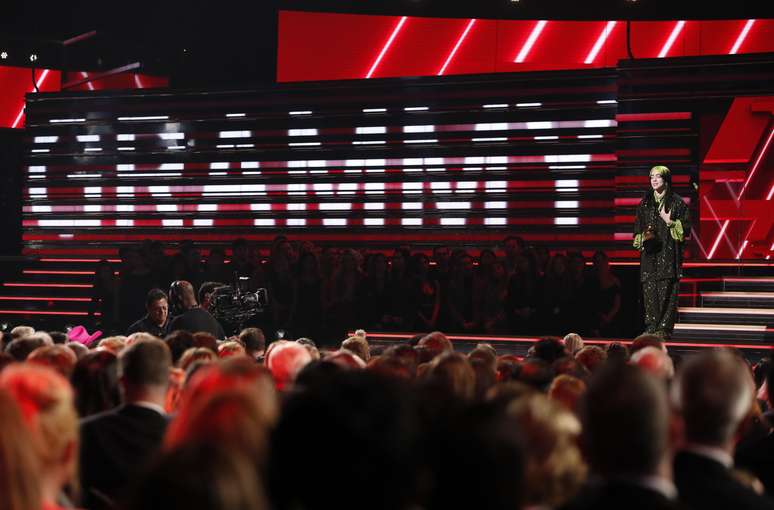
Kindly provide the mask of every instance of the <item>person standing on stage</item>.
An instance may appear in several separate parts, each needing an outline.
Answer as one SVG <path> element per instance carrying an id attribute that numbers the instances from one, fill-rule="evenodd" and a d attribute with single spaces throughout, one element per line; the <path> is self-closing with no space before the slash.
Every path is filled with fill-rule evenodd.
<path id="1" fill-rule="evenodd" d="M 657 165 L 650 170 L 650 188 L 645 194 L 637 208 L 634 229 L 634 247 L 639 250 L 641 255 L 640 278 L 642 284 L 644 301 L 646 332 L 666 338 L 670 338 L 677 316 L 677 312 L 679 281 L 682 275 L 683 246 L 686 232 L 690 232 L 690 219 L 688 207 L 680 196 L 672 190 L 671 173 L 667 166 Z"/>

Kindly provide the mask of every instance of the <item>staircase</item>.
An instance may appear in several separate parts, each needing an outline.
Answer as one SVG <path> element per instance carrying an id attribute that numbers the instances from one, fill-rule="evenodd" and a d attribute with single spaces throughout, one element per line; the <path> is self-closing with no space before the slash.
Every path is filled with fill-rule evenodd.
<path id="1" fill-rule="evenodd" d="M 673 339 L 677 341 L 698 341 L 721 344 L 759 345 L 764 349 L 774 344 L 774 278 L 758 276 L 724 276 L 719 278 L 689 279 L 681 284 L 681 304 L 690 304 L 690 306 L 679 306 L 679 321 L 675 327 Z"/>

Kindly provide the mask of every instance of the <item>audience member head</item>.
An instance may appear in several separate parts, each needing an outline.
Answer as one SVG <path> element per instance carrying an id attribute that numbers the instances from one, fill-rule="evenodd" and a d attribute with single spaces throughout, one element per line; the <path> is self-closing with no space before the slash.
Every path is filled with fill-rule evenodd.
<path id="1" fill-rule="evenodd" d="M 163 340 L 167 345 L 171 353 L 173 363 L 177 364 L 183 353 L 188 349 L 192 347 L 196 347 L 195 340 L 193 334 L 184 330 L 177 330 L 167 335 Z"/>
<path id="2" fill-rule="evenodd" d="M 446 335 L 439 331 L 435 331 L 426 335 L 419 340 L 418 345 L 421 349 L 429 353 L 431 358 L 447 352 L 453 352 L 454 350 L 453 345 Z"/>
<path id="3" fill-rule="evenodd" d="M 0 388 L 0 457 L 0 508 L 7 510 L 25 510 L 41 508 L 41 489 L 40 485 L 38 459 L 30 446 L 33 442 L 30 432 L 25 425 L 19 406 L 12 396 Z"/>
<path id="4" fill-rule="evenodd" d="M 666 347 L 663 342 L 661 337 L 655 335 L 649 334 L 642 334 L 635 338 L 630 346 L 629 351 L 630 356 L 639 350 L 646 347 L 655 347 L 662 350 L 666 353 Z"/>
<path id="5" fill-rule="evenodd" d="M 49 331 L 48 333 L 51 338 L 55 344 L 64 344 L 68 342 L 68 338 L 67 333 L 60 331 Z"/>
<path id="6" fill-rule="evenodd" d="M 418 427 L 415 409 L 409 394 L 398 380 L 381 377 L 371 372 L 342 370 L 320 361 L 319 366 L 329 366 L 324 378 L 325 384 L 302 384 L 300 376 L 298 390 L 289 394 L 273 436 L 270 457 L 270 489 L 276 509 L 303 508 L 309 510 L 337 508 L 346 510 L 363 508 L 380 509 L 406 508 L 414 502 L 417 464 Z M 298 465 L 314 476 L 303 477 L 303 490 L 299 490 Z M 310 433 L 310 424 L 314 424 L 315 434 Z M 332 490 L 341 487 L 344 482 L 345 490 Z"/>
<path id="7" fill-rule="evenodd" d="M 548 392 L 548 395 L 551 400 L 555 401 L 561 405 L 566 409 L 574 413 L 578 411 L 578 402 L 583 395 L 586 389 L 586 384 L 580 379 L 570 375 L 563 374 L 556 377 L 552 382 Z"/>
<path id="8" fill-rule="evenodd" d="M 38 348 L 48 345 L 43 339 L 32 335 L 16 339 L 10 342 L 6 347 L 6 352 L 12 356 L 17 361 L 25 361 L 32 352 Z"/>
<path id="9" fill-rule="evenodd" d="M 358 370 L 366 368 L 366 363 L 358 355 L 351 351 L 344 349 L 343 349 L 325 354 L 324 360 L 340 366 L 345 369 L 352 370 Z"/>
<path id="10" fill-rule="evenodd" d="M 187 371 L 191 364 L 198 361 L 208 363 L 214 362 L 218 360 L 217 354 L 210 349 L 202 347 L 193 347 L 186 350 L 181 357 L 177 365 L 182 371 Z"/>
<path id="11" fill-rule="evenodd" d="M 162 340 L 150 340 L 136 343 L 124 349 L 119 357 L 119 378 L 123 391 L 125 402 L 148 401 L 163 404 L 168 386 L 172 361 L 169 347 Z"/>
<path id="12" fill-rule="evenodd" d="M 357 355 L 366 363 L 370 360 L 370 351 L 368 342 L 365 340 L 364 336 L 359 336 L 355 335 L 348 338 L 342 342 L 341 347 Z"/>
<path id="13" fill-rule="evenodd" d="M 234 341 L 221 343 L 218 347 L 218 357 L 222 359 L 238 356 L 246 356 L 246 352 L 244 347 L 238 342 Z"/>
<path id="14" fill-rule="evenodd" d="M 674 374 L 674 367 L 671 358 L 662 350 L 656 347 L 648 346 L 638 350 L 630 357 L 630 363 L 638 366 L 645 371 L 665 381 L 670 380 Z"/>
<path id="15" fill-rule="evenodd" d="M 619 476 L 652 476 L 658 473 L 660 467 L 669 462 L 669 406 L 665 387 L 661 382 L 634 366 L 616 364 L 605 367 L 592 376 L 589 386 L 580 403 L 580 415 L 583 426 L 582 443 L 592 470 L 602 477 Z"/>
<path id="16" fill-rule="evenodd" d="M 699 353 L 685 360 L 672 386 L 672 396 L 674 404 L 683 416 L 686 440 L 697 445 L 727 448 L 733 452 L 734 439 L 741 425 L 750 412 L 754 397 L 754 383 L 747 367 L 734 355 L 726 351 L 717 350 Z"/>
<path id="17" fill-rule="evenodd" d="M 303 337 L 297 339 L 296 342 L 305 347 L 309 352 L 313 360 L 321 360 L 321 354 L 317 346 L 314 341 L 308 338 Z"/>
<path id="18" fill-rule="evenodd" d="M 405 344 L 398 344 L 389 347 L 383 352 L 382 357 L 393 357 L 398 359 L 406 365 L 411 373 L 412 377 L 416 375 L 416 371 L 418 363 L 418 353 L 412 346 Z"/>
<path id="19" fill-rule="evenodd" d="M 30 326 L 20 325 L 13 328 L 10 333 L 10 341 L 29 336 L 35 334 L 35 329 Z"/>
<path id="20" fill-rule="evenodd" d="M 209 310 L 211 301 L 211 297 L 215 290 L 220 287 L 224 286 L 224 284 L 219 282 L 208 281 L 201 284 L 197 293 L 198 301 L 203 309 Z"/>
<path id="21" fill-rule="evenodd" d="M 195 292 L 191 283 L 185 280 L 176 280 L 171 284 L 169 292 L 169 304 L 173 314 L 180 314 L 196 306 L 197 302 Z"/>
<path id="22" fill-rule="evenodd" d="M 431 384 L 437 385 L 448 391 L 448 393 L 469 401 L 475 396 L 476 382 L 476 374 L 465 356 L 460 353 L 446 352 L 433 359 L 424 377 Z"/>
<path id="23" fill-rule="evenodd" d="M 148 317 L 155 325 L 162 327 L 167 322 L 169 311 L 169 300 L 166 294 L 161 289 L 155 288 L 149 291 L 146 297 L 146 309 Z"/>
<path id="24" fill-rule="evenodd" d="M 64 377 L 69 380 L 77 360 L 77 358 L 73 351 L 62 345 L 47 345 L 35 349 L 29 356 L 27 360 L 32 363 L 51 367 Z"/>
<path id="25" fill-rule="evenodd" d="M 277 419 L 279 408 L 273 381 L 265 368 L 246 358 L 232 358 L 219 364 L 214 363 L 200 369 L 191 380 L 180 401 L 177 416 L 168 429 L 164 443 L 166 449 L 171 450 L 192 443 L 208 443 L 227 449 L 241 450 L 257 460 L 265 458 L 269 432 Z"/>
<path id="26" fill-rule="evenodd" d="M 515 373 L 513 378 L 530 386 L 540 391 L 546 392 L 555 375 L 551 365 L 539 358 L 529 358 L 521 363 Z"/>
<path id="27" fill-rule="evenodd" d="M 260 328 L 254 327 L 250 327 L 242 330 L 239 334 L 239 340 L 245 348 L 248 354 L 254 357 L 264 352 L 266 343 L 264 333 Z"/>
<path id="28" fill-rule="evenodd" d="M 184 508 L 188 510 L 262 510 L 268 508 L 259 473 L 249 455 L 234 449 L 227 449 L 212 443 L 193 443 L 183 445 L 159 456 L 140 480 L 128 491 L 129 499 L 125 508 L 129 510 L 168 510 L 172 508 Z"/>
<path id="29" fill-rule="evenodd" d="M 414 378 L 414 373 L 406 362 L 395 356 L 383 356 L 372 357 L 367 365 L 367 370 L 389 377 L 393 377 L 409 381 Z"/>
<path id="30" fill-rule="evenodd" d="M 534 344 L 534 357 L 544 361 L 550 364 L 566 355 L 565 347 L 561 339 L 556 337 L 544 337 Z"/>
<path id="31" fill-rule="evenodd" d="M 570 333 L 565 336 L 563 340 L 565 348 L 567 352 L 570 356 L 573 356 L 584 347 L 584 342 L 582 338 L 579 334 L 575 333 Z"/>
<path id="32" fill-rule="evenodd" d="M 475 389 L 474 394 L 477 399 L 483 398 L 487 391 L 496 384 L 497 380 L 496 361 L 490 362 L 487 360 L 480 357 L 469 358 L 469 363 L 475 375 Z"/>
<path id="33" fill-rule="evenodd" d="M 585 480 L 587 469 L 577 445 L 582 426 L 574 414 L 541 393 L 533 393 L 510 403 L 507 408 L 507 413 L 516 419 L 523 438 L 525 457 L 524 489 L 526 506 L 543 506 L 551 508 L 558 508 L 574 496 Z"/>
<path id="34" fill-rule="evenodd" d="M 79 360 L 85 356 L 89 351 L 88 347 L 87 347 L 82 344 L 78 342 L 69 342 L 64 345 L 68 348 L 75 354 L 77 359 Z"/>
<path id="35" fill-rule="evenodd" d="M 106 350 L 118 356 L 122 350 L 126 347 L 126 337 L 122 336 L 111 336 L 100 340 L 96 350 Z"/>
<path id="36" fill-rule="evenodd" d="M 16 364 L 6 368 L 0 375 L 0 388 L 4 389 L 12 396 L 19 406 L 26 426 L 31 433 L 32 439 L 30 446 L 37 460 L 39 471 L 37 477 L 41 485 L 41 495 L 43 506 L 54 505 L 62 489 L 69 484 L 72 491 L 77 491 L 75 483 L 77 472 L 78 446 L 78 419 L 73 403 L 73 391 L 67 380 L 51 368 L 32 364 Z"/>
<path id="37" fill-rule="evenodd" d="M 627 363 L 629 359 L 629 349 L 623 344 L 619 342 L 611 342 L 606 345 L 605 349 L 607 354 L 608 363 Z"/>
<path id="38" fill-rule="evenodd" d="M 94 351 L 88 353 L 75 364 L 71 379 L 72 385 L 75 391 L 75 404 L 78 415 L 82 418 L 108 410 L 120 404 L 120 391 L 118 381 L 118 358 L 112 353 L 108 351 Z"/>
<path id="39" fill-rule="evenodd" d="M 292 341 L 279 341 L 273 343 L 269 348 L 266 355 L 265 362 L 273 377 L 276 385 L 279 390 L 285 390 L 289 389 L 301 369 L 312 360 L 311 354 L 304 346 Z"/>
<path id="40" fill-rule="evenodd" d="M 219 343 L 215 336 L 207 332 L 200 331 L 193 333 L 193 344 L 195 347 L 206 348 L 211 350 L 214 352 L 218 352 Z"/>
<path id="41" fill-rule="evenodd" d="M 587 345 L 578 351 L 575 355 L 575 359 L 586 368 L 589 372 L 593 373 L 605 364 L 607 357 L 606 352 L 600 347 L 593 345 Z"/>

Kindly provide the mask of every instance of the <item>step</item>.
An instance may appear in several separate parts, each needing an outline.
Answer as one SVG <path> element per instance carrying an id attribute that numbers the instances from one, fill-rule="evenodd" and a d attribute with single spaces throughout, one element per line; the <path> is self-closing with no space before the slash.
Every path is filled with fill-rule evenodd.
<path id="1" fill-rule="evenodd" d="M 774 277 L 728 277 L 723 279 L 723 286 L 725 291 L 761 291 L 774 292 Z"/>
<path id="2" fill-rule="evenodd" d="M 699 292 L 702 305 L 706 307 L 740 307 L 763 308 L 774 308 L 774 292 L 754 292 L 732 291 L 724 292 Z"/>
<path id="3" fill-rule="evenodd" d="M 700 323 L 754 325 L 770 325 L 774 324 L 774 309 L 762 308 L 750 308 L 706 307 L 686 307 L 678 307 L 679 323 Z"/>
<path id="4" fill-rule="evenodd" d="M 699 340 L 712 342 L 716 341 L 729 342 L 741 341 L 762 342 L 762 343 L 774 340 L 774 329 L 770 329 L 765 325 L 737 324 L 694 323 L 677 323 L 673 333 L 673 339 L 686 340 Z"/>

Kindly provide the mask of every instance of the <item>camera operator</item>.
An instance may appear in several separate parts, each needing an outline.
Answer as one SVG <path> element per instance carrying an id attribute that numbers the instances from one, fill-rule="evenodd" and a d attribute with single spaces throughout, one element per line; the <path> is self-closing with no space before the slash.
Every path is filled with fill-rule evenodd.
<path id="1" fill-rule="evenodd" d="M 225 333 L 223 328 L 219 322 L 206 310 L 200 307 L 197 302 L 193 287 L 190 282 L 183 280 L 172 282 L 169 295 L 171 304 L 173 309 L 178 315 L 173 318 L 169 326 L 169 332 L 180 330 L 184 330 L 192 332 L 206 332 L 211 334 L 221 340 L 225 338 Z"/>
<path id="2" fill-rule="evenodd" d="M 168 331 L 169 321 L 168 297 L 161 289 L 155 288 L 149 291 L 146 298 L 146 315 L 132 324 L 128 329 L 127 335 L 137 332 L 145 332 L 160 338 L 164 337 Z"/>
<path id="3" fill-rule="evenodd" d="M 224 286 L 224 284 L 219 282 L 209 281 L 205 281 L 200 287 L 198 293 L 198 297 L 200 305 L 204 310 L 210 311 L 210 300 L 213 293 L 216 288 Z"/>

